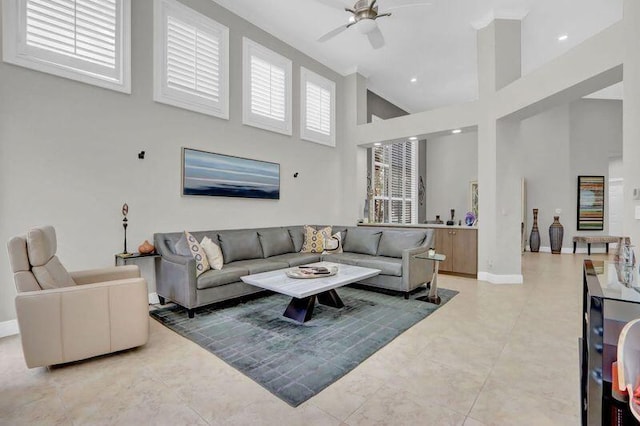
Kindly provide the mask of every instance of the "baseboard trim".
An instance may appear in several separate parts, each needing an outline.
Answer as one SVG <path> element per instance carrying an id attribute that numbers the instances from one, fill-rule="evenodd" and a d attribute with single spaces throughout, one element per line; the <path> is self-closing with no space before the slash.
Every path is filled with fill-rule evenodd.
<path id="1" fill-rule="evenodd" d="M 569 247 L 562 247 L 561 252 L 561 254 L 573 254 L 573 249 Z M 550 253 L 551 253 L 551 248 L 547 246 L 542 246 L 539 248 L 539 252 Z M 586 253 L 586 247 L 583 252 Z M 580 250 L 576 251 L 580 253 Z M 602 251 L 604 254 L 604 249 Z"/>
<path id="2" fill-rule="evenodd" d="M 1 338 L 13 335 L 19 334 L 19 330 L 17 320 L 13 319 L 15 320 L 4 321 L 6 322 L 0 322 L 0 338 Z"/>
<path id="3" fill-rule="evenodd" d="M 151 304 L 159 304 L 159 298 L 156 292 L 154 292 L 148 294 L 148 303 Z"/>
<path id="4" fill-rule="evenodd" d="M 523 275 L 519 274 L 506 275 L 494 274 L 486 272 L 478 271 L 478 281 L 486 281 L 493 284 L 523 284 Z"/>

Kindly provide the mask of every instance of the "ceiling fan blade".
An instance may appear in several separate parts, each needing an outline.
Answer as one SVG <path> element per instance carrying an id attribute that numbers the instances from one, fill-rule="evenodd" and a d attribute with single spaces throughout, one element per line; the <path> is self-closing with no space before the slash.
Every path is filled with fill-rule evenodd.
<path id="1" fill-rule="evenodd" d="M 347 29 L 350 25 L 342 25 L 330 31 L 319 38 L 316 40 L 319 42 L 324 42 L 336 36 Z"/>
<path id="2" fill-rule="evenodd" d="M 367 36 L 371 45 L 374 49 L 379 49 L 385 45 L 385 41 L 382 33 L 379 28 L 379 27 L 376 26 L 376 28 L 368 33 L 367 32 Z"/>

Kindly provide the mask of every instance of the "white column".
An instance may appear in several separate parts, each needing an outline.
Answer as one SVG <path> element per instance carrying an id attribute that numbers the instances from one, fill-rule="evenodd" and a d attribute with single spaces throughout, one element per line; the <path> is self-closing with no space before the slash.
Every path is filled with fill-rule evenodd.
<path id="1" fill-rule="evenodd" d="M 478 272 L 479 279 L 497 283 L 522 283 L 520 251 L 520 177 L 518 173 L 519 158 L 512 144 L 518 133 L 518 123 L 510 121 L 497 121 L 495 104 L 497 91 L 520 77 L 521 73 L 520 40 L 520 21 L 506 20 L 495 20 L 486 27 L 478 31 L 478 68 L 480 100 L 484 107 L 478 125 L 479 238 L 478 245 Z"/>
<path id="2" fill-rule="evenodd" d="M 635 210 L 640 207 L 640 201 L 634 199 L 633 194 L 634 187 L 640 189 L 640 2 L 636 0 L 624 0 L 623 18 L 625 49 L 624 63 L 623 128 L 623 160 L 624 194 L 623 233 L 631 238 L 631 243 L 636 246 L 636 254 L 640 254 L 640 220 L 635 219 Z"/>

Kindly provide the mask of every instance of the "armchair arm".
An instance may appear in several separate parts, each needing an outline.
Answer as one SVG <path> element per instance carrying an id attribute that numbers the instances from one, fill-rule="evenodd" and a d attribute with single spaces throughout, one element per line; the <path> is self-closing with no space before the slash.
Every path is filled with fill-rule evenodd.
<path id="1" fill-rule="evenodd" d="M 102 268 L 100 269 L 85 270 L 70 272 L 70 274 L 76 284 L 81 285 L 125 279 L 132 278 L 140 278 L 140 271 L 138 265 L 126 265 L 124 266 Z"/>
<path id="2" fill-rule="evenodd" d="M 70 362 L 146 344 L 148 339 L 149 329 L 147 284 L 143 278 L 131 278 L 120 280 L 46 290 L 19 293 L 15 299 L 16 310 L 25 360 L 29 368 Z"/>

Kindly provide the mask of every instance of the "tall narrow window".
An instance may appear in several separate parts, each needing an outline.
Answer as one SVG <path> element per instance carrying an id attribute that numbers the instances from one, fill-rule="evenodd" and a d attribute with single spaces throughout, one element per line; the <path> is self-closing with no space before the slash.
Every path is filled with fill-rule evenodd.
<path id="1" fill-rule="evenodd" d="M 130 93 L 130 0 L 3 0 L 3 61 L 71 79 L 123 92 Z"/>
<path id="2" fill-rule="evenodd" d="M 249 125 L 289 135 L 292 135 L 291 103 L 292 79 L 292 64 L 290 60 L 244 37 L 243 42 L 243 123 Z"/>
<path id="3" fill-rule="evenodd" d="M 373 184 L 374 196 L 374 221 L 385 223 L 417 223 L 417 169 L 416 165 L 417 155 L 417 142 L 408 141 L 372 148 L 372 168 L 374 176 Z"/>
<path id="4" fill-rule="evenodd" d="M 335 146 L 335 83 L 310 71 L 305 68 L 301 68 L 301 138 L 306 140 L 331 146 Z"/>
<path id="5" fill-rule="evenodd" d="M 154 6 L 155 24 L 154 56 L 155 60 L 154 73 L 154 100 L 163 103 L 222 118 L 228 119 L 228 28 L 174 0 L 156 0 Z"/>

